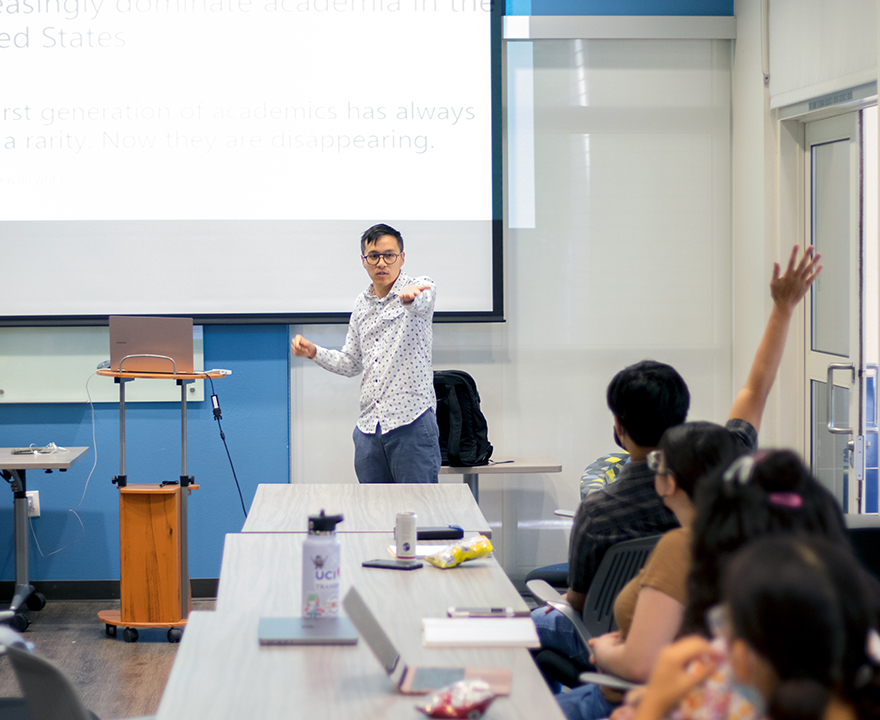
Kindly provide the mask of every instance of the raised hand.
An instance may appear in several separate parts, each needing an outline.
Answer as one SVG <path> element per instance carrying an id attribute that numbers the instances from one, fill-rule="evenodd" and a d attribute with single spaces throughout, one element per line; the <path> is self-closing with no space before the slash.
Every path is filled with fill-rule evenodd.
<path id="1" fill-rule="evenodd" d="M 795 245 L 792 249 L 786 270 L 784 274 L 780 274 L 780 263 L 774 263 L 773 272 L 770 285 L 771 296 L 775 303 L 788 311 L 792 311 L 805 295 L 823 267 L 817 263 L 821 256 L 815 253 L 812 245 L 807 247 L 799 261 L 797 260 L 799 246 Z"/>

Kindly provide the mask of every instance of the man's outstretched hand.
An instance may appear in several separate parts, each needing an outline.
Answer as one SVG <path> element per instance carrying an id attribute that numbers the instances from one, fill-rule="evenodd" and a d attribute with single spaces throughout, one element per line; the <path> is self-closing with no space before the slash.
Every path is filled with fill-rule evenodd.
<path id="1" fill-rule="evenodd" d="M 399 295 L 400 300 L 404 305 L 408 305 L 412 303 L 418 295 L 420 295 L 422 291 L 430 289 L 431 285 L 411 285 L 403 289 Z"/>

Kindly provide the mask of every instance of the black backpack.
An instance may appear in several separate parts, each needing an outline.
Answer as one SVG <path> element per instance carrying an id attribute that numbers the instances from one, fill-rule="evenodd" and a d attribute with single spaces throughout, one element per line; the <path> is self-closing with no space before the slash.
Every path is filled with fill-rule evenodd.
<path id="1" fill-rule="evenodd" d="M 467 372 L 455 370 L 434 371 L 434 387 L 437 399 L 437 421 L 439 429 L 442 465 L 457 467 L 479 466 L 487 464 L 492 454 L 493 448 L 488 439 L 487 423 L 480 409 L 480 400 L 475 381 Z"/>

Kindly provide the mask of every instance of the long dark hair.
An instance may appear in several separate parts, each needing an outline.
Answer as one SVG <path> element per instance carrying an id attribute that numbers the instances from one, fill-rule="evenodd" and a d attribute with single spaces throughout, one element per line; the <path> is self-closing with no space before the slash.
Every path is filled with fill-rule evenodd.
<path id="1" fill-rule="evenodd" d="M 742 445 L 726 427 L 710 422 L 698 421 L 679 424 L 666 430 L 660 440 L 658 447 L 663 453 L 666 466 L 675 478 L 676 486 L 682 490 L 693 500 L 698 480 L 719 468 L 727 468 L 744 450 Z"/>
<path id="2" fill-rule="evenodd" d="M 724 568 L 734 553 L 751 541 L 767 535 L 793 534 L 799 532 L 819 535 L 841 545 L 851 552 L 842 513 L 833 496 L 815 480 L 796 453 L 785 450 L 764 450 L 739 458 L 728 469 L 719 469 L 701 482 L 696 493 L 697 512 L 693 527 L 693 565 L 689 579 L 688 602 L 684 624 L 685 630 L 707 634 L 705 614 L 709 607 L 718 602 Z"/>
<path id="3" fill-rule="evenodd" d="M 742 639 L 774 668 L 778 682 L 768 702 L 769 716 L 776 720 L 821 718 L 830 698 L 835 696 L 853 703 L 860 718 L 876 718 L 880 703 L 880 654 L 865 652 L 872 642 L 878 644 L 875 586 L 852 554 L 845 547 L 820 537 L 796 536 L 789 535 L 763 538 L 752 543 L 732 558 L 724 574 L 723 596 L 729 610 L 733 638 Z"/>

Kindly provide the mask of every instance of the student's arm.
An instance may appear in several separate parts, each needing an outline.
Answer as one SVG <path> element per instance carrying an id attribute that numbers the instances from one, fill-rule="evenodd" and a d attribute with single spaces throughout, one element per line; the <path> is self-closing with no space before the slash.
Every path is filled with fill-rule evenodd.
<path id="1" fill-rule="evenodd" d="M 651 587 L 643 587 L 639 593 L 632 622 L 626 639 L 621 641 L 619 633 L 609 633 L 590 640 L 595 665 L 601 670 L 635 682 L 646 682 L 661 651 L 673 641 L 679 630 L 684 614 L 684 604 L 664 593 Z"/>
<path id="2" fill-rule="evenodd" d="M 792 314 L 821 270 L 822 265 L 818 265 L 819 255 L 813 256 L 813 247 L 809 245 L 798 262 L 798 248 L 796 244 L 792 250 L 785 273 L 780 275 L 780 264 L 774 263 L 770 289 L 774 304 L 764 333 L 745 384 L 736 397 L 729 415 L 730 419 L 744 419 L 759 431 L 766 402 L 778 371 L 785 345 Z"/>
<path id="3" fill-rule="evenodd" d="M 568 588 L 565 594 L 565 598 L 575 611 L 579 613 L 583 613 L 583 609 L 585 604 L 586 594 L 574 591 L 570 588 Z"/>
<path id="4" fill-rule="evenodd" d="M 695 687 L 710 677 L 718 668 L 722 661 L 722 656 L 706 639 L 699 636 L 689 636 L 679 640 L 662 651 L 651 674 L 649 683 L 634 713 L 634 720 L 661 720 L 672 707 L 679 702 Z"/>
<path id="5" fill-rule="evenodd" d="M 589 496 L 581 502 L 575 515 L 569 539 L 569 573 L 568 577 L 569 587 L 565 594 L 566 600 L 578 613 L 582 614 L 588 589 L 602 556 L 609 545 L 608 540 L 603 544 L 593 531 L 593 522 L 592 515 L 595 498 Z"/>

